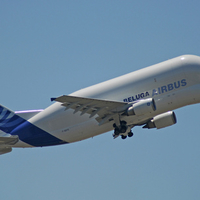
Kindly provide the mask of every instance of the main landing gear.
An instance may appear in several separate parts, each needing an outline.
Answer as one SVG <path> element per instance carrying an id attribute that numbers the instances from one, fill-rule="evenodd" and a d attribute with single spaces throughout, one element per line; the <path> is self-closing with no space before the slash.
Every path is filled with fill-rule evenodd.
<path id="1" fill-rule="evenodd" d="M 120 121 L 120 125 L 118 127 L 114 122 L 113 126 L 114 128 L 114 133 L 113 135 L 114 139 L 118 137 L 120 134 L 122 139 L 126 139 L 128 137 L 126 136 L 131 137 L 134 135 L 132 131 L 131 132 L 131 128 L 134 126 L 127 126 L 127 122 L 125 121 Z"/>

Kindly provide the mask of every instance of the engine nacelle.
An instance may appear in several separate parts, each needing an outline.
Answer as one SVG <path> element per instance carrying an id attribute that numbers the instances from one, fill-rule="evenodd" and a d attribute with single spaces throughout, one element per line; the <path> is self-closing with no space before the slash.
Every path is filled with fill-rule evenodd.
<path id="1" fill-rule="evenodd" d="M 159 129 L 164 128 L 170 126 L 174 124 L 176 124 L 177 120 L 176 119 L 175 113 L 172 111 L 168 111 L 168 112 L 155 116 L 152 120 L 147 123 L 143 128 L 148 128 L 148 129 L 152 128 L 156 128 Z"/>
<path id="2" fill-rule="evenodd" d="M 155 102 L 153 98 L 149 98 L 147 99 L 141 100 L 134 104 L 130 107 L 128 109 L 126 112 L 126 113 L 128 116 L 133 115 L 142 115 L 146 114 L 151 113 L 156 110 Z"/>

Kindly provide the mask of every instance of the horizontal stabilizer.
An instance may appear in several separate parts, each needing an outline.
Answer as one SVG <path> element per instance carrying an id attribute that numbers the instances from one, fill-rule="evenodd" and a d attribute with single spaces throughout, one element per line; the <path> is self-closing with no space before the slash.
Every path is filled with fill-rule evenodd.
<path id="1" fill-rule="evenodd" d="M 0 155 L 11 152 L 12 150 L 12 148 L 10 147 L 5 147 L 1 148 L 0 146 Z"/>
<path id="2" fill-rule="evenodd" d="M 0 155 L 11 152 L 12 151 L 12 147 L 9 145 L 13 145 L 19 141 L 19 139 L 17 135 L 12 135 L 14 136 L 4 137 L 0 136 Z"/>
<path id="3" fill-rule="evenodd" d="M 1 149 L 1 145 L 13 145 L 18 142 L 19 139 L 17 135 L 13 135 L 9 137 L 0 137 L 0 147 Z"/>

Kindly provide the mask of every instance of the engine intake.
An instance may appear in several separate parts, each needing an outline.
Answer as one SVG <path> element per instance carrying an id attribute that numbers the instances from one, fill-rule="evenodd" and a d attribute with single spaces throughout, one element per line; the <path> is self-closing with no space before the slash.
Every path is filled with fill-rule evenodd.
<path id="1" fill-rule="evenodd" d="M 139 100 L 141 101 L 134 103 L 131 107 L 130 106 L 126 112 L 127 117 L 128 116 L 133 115 L 142 115 L 151 113 L 155 111 L 156 109 L 156 107 L 155 102 L 153 98 L 147 98 L 149 99 Z"/>

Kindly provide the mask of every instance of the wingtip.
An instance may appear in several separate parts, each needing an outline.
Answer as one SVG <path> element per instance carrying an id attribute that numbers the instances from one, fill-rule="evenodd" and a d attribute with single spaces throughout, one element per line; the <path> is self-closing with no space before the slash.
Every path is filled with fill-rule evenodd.
<path id="1" fill-rule="evenodd" d="M 51 98 L 51 101 L 54 101 L 58 98 Z"/>

